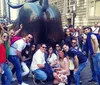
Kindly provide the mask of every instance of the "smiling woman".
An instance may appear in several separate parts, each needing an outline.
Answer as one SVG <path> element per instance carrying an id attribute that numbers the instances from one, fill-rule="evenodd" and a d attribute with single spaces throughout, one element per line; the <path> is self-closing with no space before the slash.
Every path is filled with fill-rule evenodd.
<path id="1" fill-rule="evenodd" d="M 2 84 L 5 84 L 5 85 L 11 85 L 11 80 L 12 80 L 12 73 L 9 67 L 8 67 L 8 64 L 6 62 L 7 62 L 7 49 L 6 49 L 6 45 L 9 45 L 6 43 L 6 45 L 5 45 L 5 42 L 8 42 L 8 39 L 9 37 L 8 37 L 8 33 L 7 32 L 1 33 L 1 39 L 0 39 L 0 69 L 2 70 L 4 75 L 2 75 L 2 78 L 1 77 L 2 81 L 1 82 L 2 82 Z M 4 75 L 6 75 L 4 76 Z M 6 80 L 5 79 L 6 79 Z M 5 80 L 5 81 L 4 80 Z"/>
<path id="2" fill-rule="evenodd" d="M 5 41 L 8 41 L 9 35 L 7 32 L 3 32 L 2 34 L 1 32 L 1 40 L 3 44 Z"/>

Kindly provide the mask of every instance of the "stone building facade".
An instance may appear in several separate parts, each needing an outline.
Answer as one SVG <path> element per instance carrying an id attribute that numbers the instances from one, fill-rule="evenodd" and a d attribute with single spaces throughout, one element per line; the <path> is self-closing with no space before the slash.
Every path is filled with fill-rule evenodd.
<path id="1" fill-rule="evenodd" d="M 94 23 L 98 23 L 100 26 L 100 11 L 99 6 L 100 8 L 99 4 L 100 6 L 100 0 L 49 0 L 49 3 L 57 6 L 61 13 L 62 17 L 63 26 L 67 24 L 69 25 L 70 24 L 75 24 L 75 26 L 84 26 L 82 25 L 86 26 L 90 25 L 94 25 Z"/>
<path id="2" fill-rule="evenodd" d="M 99 26 L 100 24 L 100 0 L 88 0 L 87 5 L 88 3 L 87 8 L 88 6 L 87 15 L 88 13 L 87 17 L 88 19 L 88 24 L 91 25 L 92 23 L 92 25 L 96 22 L 98 22 Z"/>

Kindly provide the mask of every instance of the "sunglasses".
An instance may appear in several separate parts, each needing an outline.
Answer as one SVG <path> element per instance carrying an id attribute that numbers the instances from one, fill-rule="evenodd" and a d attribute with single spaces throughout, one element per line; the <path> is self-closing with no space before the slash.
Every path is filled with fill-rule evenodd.
<path id="1" fill-rule="evenodd" d="M 72 44 L 76 44 L 76 42 L 72 42 Z"/>
<path id="2" fill-rule="evenodd" d="M 30 39 L 32 39 L 32 37 L 27 37 Z"/>
<path id="3" fill-rule="evenodd" d="M 3 38 L 8 38 L 8 36 L 4 35 Z"/>
<path id="4" fill-rule="evenodd" d="M 14 35 L 14 33 L 10 33 L 13 35 Z"/>
<path id="5" fill-rule="evenodd" d="M 46 47 L 43 46 L 41 47 L 46 49 Z"/>

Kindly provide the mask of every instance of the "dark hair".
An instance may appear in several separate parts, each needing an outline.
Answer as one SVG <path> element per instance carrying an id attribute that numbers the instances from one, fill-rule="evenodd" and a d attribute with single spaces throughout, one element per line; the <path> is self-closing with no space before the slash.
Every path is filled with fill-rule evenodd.
<path id="1" fill-rule="evenodd" d="M 61 50 L 64 54 L 64 58 L 65 56 L 65 51 L 63 49 L 59 49 L 59 53 Z M 61 59 L 60 56 L 59 59 Z"/>
<path id="2" fill-rule="evenodd" d="M 52 46 L 49 46 L 48 49 L 53 48 Z"/>
<path id="3" fill-rule="evenodd" d="M 83 30 L 88 29 L 90 30 L 91 33 L 92 31 L 91 27 L 84 27 Z"/>
<path id="4" fill-rule="evenodd" d="M 74 40 L 77 41 L 76 38 L 74 38 L 70 41 Z"/>
<path id="5" fill-rule="evenodd" d="M 52 46 L 49 46 L 47 50 L 49 54 L 49 49 L 52 48 L 52 53 L 54 53 L 54 50 Z"/>

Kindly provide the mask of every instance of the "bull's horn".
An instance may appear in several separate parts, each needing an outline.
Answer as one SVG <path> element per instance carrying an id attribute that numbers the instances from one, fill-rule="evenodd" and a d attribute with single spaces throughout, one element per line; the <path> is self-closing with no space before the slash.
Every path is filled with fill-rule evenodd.
<path id="1" fill-rule="evenodd" d="M 7 4 L 12 8 L 16 9 L 21 7 L 25 4 L 18 4 L 10 2 Z"/>

